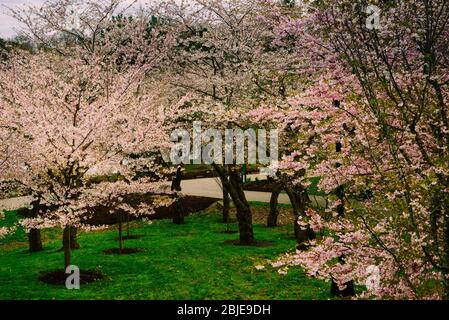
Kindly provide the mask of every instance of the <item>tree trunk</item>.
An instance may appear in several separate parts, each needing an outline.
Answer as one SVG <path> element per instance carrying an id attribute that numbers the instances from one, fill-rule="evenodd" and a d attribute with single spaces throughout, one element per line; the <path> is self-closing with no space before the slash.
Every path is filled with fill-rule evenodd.
<path id="1" fill-rule="evenodd" d="M 239 224 L 240 244 L 245 245 L 250 245 L 254 243 L 254 238 L 252 222 L 252 217 L 249 205 L 248 207 L 243 207 L 241 208 L 237 207 L 237 217 Z"/>
<path id="2" fill-rule="evenodd" d="M 223 223 L 229 223 L 230 219 L 230 198 L 229 193 L 226 188 L 224 184 L 222 182 L 223 196 L 223 209 L 222 211 Z"/>
<path id="3" fill-rule="evenodd" d="M 127 214 L 127 219 L 126 232 L 128 239 L 130 236 L 130 216 L 131 215 Z"/>
<path id="4" fill-rule="evenodd" d="M 71 232 L 72 228 L 70 226 L 66 226 L 64 229 L 63 234 L 63 245 L 64 259 L 64 263 L 65 269 L 66 271 L 67 267 L 71 265 Z"/>
<path id="5" fill-rule="evenodd" d="M 77 240 L 78 229 L 72 226 L 70 234 L 71 235 L 70 242 L 71 249 L 74 250 L 80 249 L 80 246 Z"/>
<path id="6" fill-rule="evenodd" d="M 183 213 L 182 206 L 180 199 L 177 193 L 176 192 L 174 196 L 175 198 L 175 204 L 174 202 L 175 209 L 174 216 L 172 220 L 174 224 L 179 224 L 177 225 L 185 224 L 185 218 Z"/>
<path id="7" fill-rule="evenodd" d="M 176 208 L 176 214 L 172 221 L 173 221 L 174 225 L 175 224 L 181 225 L 186 223 L 185 220 L 185 218 L 181 210 L 181 205 L 180 207 L 179 199 L 177 199 L 175 204 Z"/>
<path id="8" fill-rule="evenodd" d="M 316 238 L 314 231 L 308 226 L 304 227 L 298 223 L 302 217 L 304 217 L 306 209 L 307 209 L 310 202 L 306 189 L 301 186 L 297 186 L 293 187 L 286 182 L 284 186 L 290 200 L 292 206 L 292 210 L 295 217 L 294 224 L 294 232 L 297 243 L 297 250 L 306 250 L 308 246 L 307 247 L 307 242 Z"/>
<path id="9" fill-rule="evenodd" d="M 336 194 L 338 199 L 340 200 L 340 204 L 338 205 L 336 209 L 337 211 L 338 217 L 344 217 L 345 211 L 345 201 L 344 186 L 338 186 L 335 191 Z"/>
<path id="10" fill-rule="evenodd" d="M 120 213 L 118 216 L 118 231 L 119 237 L 118 235 L 119 243 L 119 254 L 121 254 L 123 249 L 123 242 L 122 225 L 122 216 Z"/>
<path id="11" fill-rule="evenodd" d="M 185 224 L 184 214 L 183 216 L 182 208 L 178 194 L 182 189 L 181 186 L 182 178 L 182 174 L 181 167 L 178 167 L 176 173 L 176 174 L 172 181 L 171 189 L 174 193 L 175 203 L 175 211 L 173 219 L 173 223 L 176 224 Z"/>
<path id="12" fill-rule="evenodd" d="M 38 252 L 43 250 L 41 235 L 41 231 L 38 229 L 31 229 L 27 236 L 29 244 L 29 252 Z M 35 218 L 39 216 L 39 212 L 42 208 L 40 204 L 40 200 L 38 199 L 31 202 L 31 208 L 23 208 L 17 210 L 18 214 L 26 218 Z"/>
<path id="13" fill-rule="evenodd" d="M 281 192 L 281 188 L 278 183 L 274 182 L 273 183 L 273 188 L 270 200 L 270 211 L 267 220 L 267 227 L 276 227 L 279 213 L 278 208 L 278 200 L 280 192 Z"/>
<path id="14" fill-rule="evenodd" d="M 254 238 L 252 222 L 252 216 L 249 204 L 246 199 L 243 188 L 243 184 L 240 178 L 238 170 L 229 166 L 228 170 L 224 167 L 213 163 L 214 168 L 220 177 L 224 186 L 225 186 L 231 197 L 236 208 L 237 214 L 237 219 L 239 224 L 240 240 L 240 244 L 245 245 L 250 245 L 254 244 Z"/>
<path id="15" fill-rule="evenodd" d="M 240 244 L 245 245 L 250 245 L 254 243 L 254 238 L 252 220 L 252 215 L 249 204 L 246 199 L 243 188 L 243 184 L 237 172 L 231 169 L 229 173 L 230 181 L 228 188 L 228 190 L 230 185 L 232 191 L 233 189 L 236 199 L 233 198 L 236 207 L 236 211 L 237 219 L 239 224 L 240 240 Z"/>
<path id="16" fill-rule="evenodd" d="M 182 172 L 181 167 L 178 167 L 175 175 L 172 180 L 171 189 L 171 191 L 176 191 L 178 192 L 182 190 L 181 186 L 182 178 Z"/>
<path id="17" fill-rule="evenodd" d="M 43 250 L 41 235 L 41 233 L 39 229 L 31 229 L 29 233 L 28 232 L 29 248 L 29 252 L 38 252 Z"/>
<path id="18" fill-rule="evenodd" d="M 70 238 L 68 242 L 71 250 L 76 250 L 80 248 L 80 246 L 78 242 L 77 241 L 77 235 L 78 231 L 76 227 L 70 227 Z M 65 246 L 65 243 L 67 240 L 64 236 L 63 241 L 63 246 Z"/>

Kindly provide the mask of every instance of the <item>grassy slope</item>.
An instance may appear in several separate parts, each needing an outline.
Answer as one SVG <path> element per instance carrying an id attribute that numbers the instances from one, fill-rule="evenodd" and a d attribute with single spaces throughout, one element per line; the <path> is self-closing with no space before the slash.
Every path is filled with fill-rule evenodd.
<path id="1" fill-rule="evenodd" d="M 187 225 L 175 225 L 170 221 L 159 221 L 152 224 L 136 223 L 133 234 L 145 234 L 144 238 L 126 241 L 125 246 L 145 248 L 145 252 L 131 255 L 116 256 L 102 254 L 102 250 L 117 246 L 115 230 L 87 233 L 82 233 L 78 239 L 83 249 L 73 252 L 73 263 L 83 269 L 96 269 L 105 274 L 107 279 L 91 284 L 81 286 L 81 290 L 71 290 L 41 283 L 37 279 L 40 272 L 60 268 L 63 261 L 63 254 L 57 251 L 61 246 L 58 230 L 46 230 L 43 235 L 46 240 L 44 252 L 31 254 L 24 252 L 26 248 L 25 235 L 21 230 L 15 235 L 0 241 L 0 299 L 329 299 L 329 284 L 307 277 L 299 268 L 292 268 L 287 275 L 280 275 L 269 266 L 264 270 L 258 271 L 253 267 L 258 264 L 262 264 L 282 253 L 293 249 L 295 245 L 289 226 L 270 229 L 260 226 L 255 226 L 256 239 L 273 241 L 275 245 L 271 247 L 243 247 L 225 243 L 225 240 L 236 239 L 238 235 L 220 233 L 225 227 L 219 223 L 220 215 L 198 214 L 187 218 Z M 7 213 L 7 224 L 14 219 L 14 213 Z"/>

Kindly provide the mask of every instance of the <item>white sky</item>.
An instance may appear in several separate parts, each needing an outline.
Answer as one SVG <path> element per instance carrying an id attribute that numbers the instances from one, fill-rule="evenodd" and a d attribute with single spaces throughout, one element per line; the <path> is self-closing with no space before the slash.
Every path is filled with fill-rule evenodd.
<path id="1" fill-rule="evenodd" d="M 13 30 L 17 30 L 20 27 L 17 21 L 11 17 L 7 15 L 8 10 L 7 7 L 13 8 L 24 5 L 29 4 L 37 5 L 42 4 L 45 0 L 0 0 L 0 37 L 4 38 L 8 38 L 13 36 L 17 33 Z"/>
<path id="2" fill-rule="evenodd" d="M 0 37 L 4 38 L 8 38 L 12 37 L 17 34 L 17 30 L 21 28 L 20 24 L 14 19 L 7 14 L 8 8 L 15 8 L 20 7 L 26 5 L 39 5 L 43 4 L 46 0 L 0 0 Z M 137 3 L 142 4 L 149 1 L 142 0 L 138 0 Z M 131 0 L 127 0 L 126 2 L 131 2 Z"/>

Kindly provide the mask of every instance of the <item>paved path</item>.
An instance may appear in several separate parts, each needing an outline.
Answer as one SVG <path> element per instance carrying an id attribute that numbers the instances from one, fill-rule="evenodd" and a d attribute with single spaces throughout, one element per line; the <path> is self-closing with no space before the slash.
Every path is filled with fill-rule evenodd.
<path id="1" fill-rule="evenodd" d="M 33 197 L 29 196 L 25 196 L 23 197 L 18 197 L 6 199 L 0 199 L 0 212 L 4 211 L 2 210 L 8 210 L 6 211 L 22 208 L 28 206 L 31 202 L 33 198 Z"/>
<path id="2" fill-rule="evenodd" d="M 182 192 L 187 195 L 202 196 L 220 199 L 222 199 L 222 190 L 220 180 L 217 178 L 203 178 L 201 179 L 183 180 L 181 184 Z M 267 192 L 245 191 L 245 194 L 248 201 L 270 202 L 271 193 Z M 311 196 L 312 206 L 325 208 L 326 204 L 326 201 L 324 197 L 318 196 Z M 277 201 L 282 204 L 290 204 L 290 201 L 286 193 L 281 193 Z M 248 175 L 253 181 L 257 177 L 262 180 L 266 176 L 258 175 Z"/>
<path id="3" fill-rule="evenodd" d="M 222 199 L 222 193 L 221 184 L 218 178 L 200 178 L 202 179 L 183 180 L 181 185 L 183 193 L 187 195 L 201 196 L 219 199 Z M 4 210 L 12 210 L 28 206 L 33 198 L 29 196 L 24 197 L 20 197 L 0 200 L 0 213 Z M 248 201 L 268 202 L 270 201 L 271 193 L 267 192 L 244 191 Z M 324 197 L 316 196 L 311 196 L 312 205 L 322 207 L 322 208 L 326 206 L 326 201 Z M 290 204 L 290 201 L 288 197 L 285 193 L 281 193 L 279 196 L 278 202 L 282 204 Z M 265 179 L 265 176 L 261 175 L 247 175 L 254 181 L 256 177 L 260 179 Z"/>

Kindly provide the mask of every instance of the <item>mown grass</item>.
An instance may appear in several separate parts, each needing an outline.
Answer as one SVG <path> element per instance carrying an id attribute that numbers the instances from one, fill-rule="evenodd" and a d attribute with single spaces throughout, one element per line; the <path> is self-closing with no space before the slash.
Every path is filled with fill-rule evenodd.
<path id="1" fill-rule="evenodd" d="M 273 247 L 239 246 L 224 241 L 237 239 L 238 234 L 226 234 L 222 232 L 225 228 L 218 214 L 199 213 L 188 217 L 186 225 L 174 225 L 170 220 L 158 221 L 151 224 L 140 222 L 135 223 L 133 233 L 145 235 L 140 239 L 126 241 L 125 246 L 143 248 L 145 252 L 129 255 L 105 255 L 102 250 L 116 247 L 116 231 L 112 229 L 99 232 L 81 233 L 78 240 L 82 248 L 73 252 L 72 263 L 83 269 L 100 271 L 107 277 L 103 280 L 82 286 L 80 290 L 68 290 L 63 287 L 44 284 L 37 280 L 42 272 L 61 268 L 63 260 L 59 230 L 44 230 L 45 250 L 39 253 L 27 253 L 26 234 L 20 230 L 7 238 L 0 241 L 0 299 L 258 299 L 329 299 L 329 283 L 310 278 L 300 268 L 291 268 L 287 275 L 280 275 L 267 263 L 282 253 L 294 249 L 295 245 L 290 226 L 269 228 L 256 224 L 254 230 L 257 240 L 272 241 Z M 7 212 L 3 225 L 13 223 L 16 219 L 15 212 Z M 258 271 L 253 266 L 262 264 L 267 265 L 266 269 Z"/>

